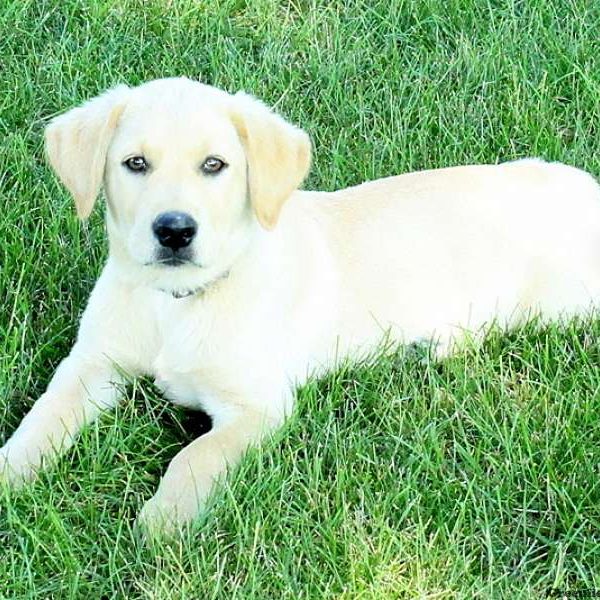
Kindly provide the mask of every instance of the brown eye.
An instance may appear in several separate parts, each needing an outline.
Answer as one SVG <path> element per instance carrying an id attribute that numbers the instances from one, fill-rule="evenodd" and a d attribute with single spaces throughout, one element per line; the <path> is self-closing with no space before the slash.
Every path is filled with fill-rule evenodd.
<path id="1" fill-rule="evenodd" d="M 209 156 L 204 162 L 201 167 L 202 171 L 207 174 L 214 174 L 219 172 L 228 165 L 222 160 L 218 158 L 213 156 Z"/>
<path id="2" fill-rule="evenodd" d="M 146 160 L 143 156 L 133 156 L 124 161 L 123 164 L 126 168 L 133 172 L 143 173 L 147 171 L 149 166 Z"/>

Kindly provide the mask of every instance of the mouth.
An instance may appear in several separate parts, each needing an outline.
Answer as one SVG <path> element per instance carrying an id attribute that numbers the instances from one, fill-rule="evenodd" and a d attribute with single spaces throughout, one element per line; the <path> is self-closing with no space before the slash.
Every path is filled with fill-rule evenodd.
<path id="1" fill-rule="evenodd" d="M 187 264 L 195 264 L 191 260 L 174 256 L 168 258 L 158 259 L 150 263 L 146 263 L 149 265 L 159 265 L 163 266 L 176 267 L 181 266 Z"/>
<path id="2" fill-rule="evenodd" d="M 171 258 L 157 259 L 143 263 L 145 267 L 179 267 L 187 265 L 192 266 L 199 268 L 202 268 L 202 265 L 191 260 L 177 257 L 169 257 Z"/>
<path id="3" fill-rule="evenodd" d="M 202 268 L 201 264 L 193 260 L 192 256 L 189 252 L 181 251 L 176 251 L 161 249 L 151 261 L 144 263 L 144 266 L 175 267 L 180 267 L 186 265 Z"/>

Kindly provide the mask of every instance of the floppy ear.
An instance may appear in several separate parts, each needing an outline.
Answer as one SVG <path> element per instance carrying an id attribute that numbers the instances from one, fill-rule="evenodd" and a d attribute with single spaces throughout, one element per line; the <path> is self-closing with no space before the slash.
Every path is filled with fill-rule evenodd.
<path id="1" fill-rule="evenodd" d="M 78 215 L 82 219 L 88 218 L 92 210 L 102 182 L 108 148 L 119 118 L 125 106 L 129 90 L 127 86 L 122 85 L 112 89 L 80 106 L 54 118 L 45 130 L 46 153 L 51 165 L 64 185 L 73 194 Z"/>
<path id="2" fill-rule="evenodd" d="M 233 102 L 232 119 L 246 152 L 248 164 L 249 189 L 252 206 L 258 220 L 265 229 L 273 229 L 277 222 L 281 208 L 293 191 L 299 187 L 309 170 L 311 157 L 311 146 L 309 137 L 304 131 L 292 125 L 276 114 L 255 98 L 243 92 L 239 92 L 232 97 Z"/>

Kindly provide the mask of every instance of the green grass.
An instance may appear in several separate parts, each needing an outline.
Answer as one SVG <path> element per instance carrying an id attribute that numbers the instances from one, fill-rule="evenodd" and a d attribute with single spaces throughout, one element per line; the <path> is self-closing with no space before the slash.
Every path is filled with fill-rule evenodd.
<path id="1" fill-rule="evenodd" d="M 174 598 L 254 599 L 521 598 L 544 597 L 547 589 L 600 588 L 600 322 L 593 320 L 539 330 L 531 326 L 505 336 L 495 332 L 481 349 L 471 349 L 439 364 L 397 355 L 369 364 L 348 366 L 300 391 L 297 411 L 284 430 L 260 450 L 254 450 L 214 500 L 212 510 L 195 532 L 169 547 L 136 546 L 131 524 L 143 501 L 151 495 L 170 458 L 198 430 L 197 418 L 167 406 L 148 383 L 137 381 L 118 410 L 85 431 L 75 449 L 34 485 L 15 495 L 0 490 L 0 598 Z M 0 9 L 0 398 L 0 443 L 13 431 L 73 342 L 80 313 L 106 254 L 100 208 L 86 226 L 77 223 L 69 199 L 44 164 L 41 135 L 46 119 L 120 81 L 134 84 L 154 77 L 185 74 L 233 91 L 244 89 L 257 95 L 311 132 L 316 158 L 307 187 L 330 190 L 372 178 L 429 167 L 504 160 L 529 155 L 568 162 L 600 175 L 600 4 L 595 0 L 424 0 L 143 2 L 139 1 L 5 0 Z"/>

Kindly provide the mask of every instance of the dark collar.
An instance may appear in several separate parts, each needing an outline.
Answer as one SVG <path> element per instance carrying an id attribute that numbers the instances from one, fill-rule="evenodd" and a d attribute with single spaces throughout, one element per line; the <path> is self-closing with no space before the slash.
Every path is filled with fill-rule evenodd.
<path id="1" fill-rule="evenodd" d="M 201 286 L 192 289 L 179 291 L 167 290 L 159 288 L 162 292 L 169 294 L 176 299 L 182 299 L 187 298 L 191 296 L 198 295 L 202 295 L 216 283 L 228 277 L 230 271 L 226 271 L 209 282 Z"/>

